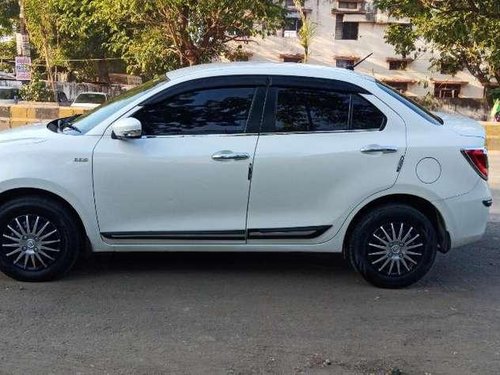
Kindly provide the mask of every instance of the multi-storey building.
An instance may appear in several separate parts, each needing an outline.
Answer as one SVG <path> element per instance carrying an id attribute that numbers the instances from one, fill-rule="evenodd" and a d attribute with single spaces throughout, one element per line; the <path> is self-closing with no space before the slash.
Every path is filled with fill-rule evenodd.
<path id="1" fill-rule="evenodd" d="M 392 23 L 409 23 L 405 20 L 399 20 L 389 17 L 375 8 L 372 0 L 304 0 L 302 10 L 316 26 L 316 31 L 311 44 L 309 60 L 310 63 L 344 67 L 355 63 L 369 54 L 374 54 L 356 68 L 357 71 L 368 73 L 410 96 L 424 96 L 428 94 L 438 97 L 484 98 L 484 87 L 466 70 L 453 74 L 446 74 L 446 66 L 442 72 L 431 67 L 432 52 L 423 52 L 418 55 L 404 58 L 396 54 L 394 48 L 385 42 L 384 38 L 386 27 Z M 254 39 L 245 44 L 243 48 L 251 61 L 273 61 L 298 62 L 303 59 L 303 50 L 296 35 L 301 26 L 300 16 L 293 0 L 287 0 L 288 15 L 285 27 L 274 35 L 261 39 Z"/>

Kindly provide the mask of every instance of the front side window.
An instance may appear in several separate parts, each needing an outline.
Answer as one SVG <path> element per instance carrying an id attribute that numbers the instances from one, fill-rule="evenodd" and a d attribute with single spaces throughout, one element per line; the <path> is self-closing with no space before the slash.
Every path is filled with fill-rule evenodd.
<path id="1" fill-rule="evenodd" d="M 275 132 L 314 132 L 360 130 L 374 130 L 381 129 L 384 125 L 386 120 L 384 115 L 368 101 L 357 94 L 315 89 L 291 88 L 276 88 L 276 109 Z"/>
<path id="2" fill-rule="evenodd" d="M 172 135 L 215 134 L 233 134 L 245 132 L 248 118 L 255 92 L 255 87 L 233 87 L 225 88 L 202 89 L 179 94 L 156 104 L 147 105 L 133 116 L 142 122 L 143 134 L 147 136 Z"/>

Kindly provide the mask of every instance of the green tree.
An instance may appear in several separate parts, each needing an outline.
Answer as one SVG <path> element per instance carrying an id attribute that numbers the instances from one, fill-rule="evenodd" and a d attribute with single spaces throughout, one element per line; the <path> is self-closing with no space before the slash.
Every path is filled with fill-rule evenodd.
<path id="1" fill-rule="evenodd" d="M 309 58 L 310 52 L 310 47 L 313 39 L 316 33 L 317 28 L 315 23 L 311 19 L 307 17 L 303 9 L 304 1 L 302 0 L 294 0 L 294 5 L 296 9 L 299 14 L 302 24 L 298 32 L 298 38 L 300 43 L 304 50 L 304 57 L 303 62 L 307 63 Z"/>
<path id="2" fill-rule="evenodd" d="M 109 72 L 110 64 L 107 59 L 111 59 L 111 65 L 116 65 L 115 61 L 118 56 L 116 53 L 111 52 L 109 46 L 111 31 L 107 24 L 98 21 L 94 16 L 97 11 L 96 6 L 96 2 L 91 0 L 51 0 L 54 6 L 54 10 L 57 15 L 57 23 L 59 35 L 59 47 L 64 58 L 69 59 L 67 65 L 73 70 L 78 70 L 81 74 L 81 78 L 92 79 L 97 75 L 98 81 L 105 82 L 109 82 Z"/>
<path id="3" fill-rule="evenodd" d="M 125 58 L 131 71 L 144 73 L 150 76 L 176 67 L 192 65 L 210 61 L 214 58 L 228 52 L 231 48 L 231 42 L 258 35 L 264 36 L 280 27 L 284 19 L 285 11 L 280 2 L 269 0 L 95 0 L 96 11 L 94 19 L 107 25 L 114 31 L 110 45 Z"/>
<path id="4" fill-rule="evenodd" d="M 55 93 L 54 72 L 54 65 L 61 64 L 62 58 L 61 52 L 58 45 L 59 40 L 58 35 L 58 17 L 55 9 L 53 0 L 23 0 L 24 4 L 26 24 L 31 44 L 35 47 L 42 57 L 46 67 L 47 78 L 53 92 Z"/>
<path id="5" fill-rule="evenodd" d="M 447 67 L 450 72 L 456 71 L 465 66 L 484 86 L 490 86 L 500 81 L 500 1 L 496 0 L 376 0 L 376 5 L 379 9 L 399 18 L 409 18 L 412 28 L 396 24 L 389 26 L 386 36 L 386 40 L 395 46 L 396 51 L 404 56 L 411 53 L 418 52 L 415 42 L 420 37 L 429 44 L 431 49 L 439 53 L 433 60 L 433 65 L 437 67 Z"/>
<path id="6" fill-rule="evenodd" d="M 18 0 L 0 0 L 0 36 L 11 35 L 18 19 L 19 15 L 19 7 Z"/>
<path id="7" fill-rule="evenodd" d="M 16 53 L 16 44 L 14 40 L 9 40 L 11 41 L 0 42 L 0 71 L 12 72 L 13 68 L 13 63 L 11 62 L 15 59 Z"/>

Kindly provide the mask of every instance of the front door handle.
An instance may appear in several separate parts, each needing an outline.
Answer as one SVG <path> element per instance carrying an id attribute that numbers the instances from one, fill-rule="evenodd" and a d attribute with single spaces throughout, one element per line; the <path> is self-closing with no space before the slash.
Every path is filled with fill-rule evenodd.
<path id="1" fill-rule="evenodd" d="M 363 147 L 360 151 L 363 153 L 371 154 L 372 153 L 385 153 L 383 154 L 390 153 L 395 153 L 398 151 L 397 147 L 393 146 L 383 146 L 374 144 L 372 145 L 368 145 Z"/>
<path id="2" fill-rule="evenodd" d="M 249 159 L 250 155 L 247 153 L 238 152 L 234 152 L 229 150 L 222 150 L 224 151 L 219 151 L 215 153 L 212 155 L 212 159 L 216 161 L 235 160 L 244 160 Z"/>

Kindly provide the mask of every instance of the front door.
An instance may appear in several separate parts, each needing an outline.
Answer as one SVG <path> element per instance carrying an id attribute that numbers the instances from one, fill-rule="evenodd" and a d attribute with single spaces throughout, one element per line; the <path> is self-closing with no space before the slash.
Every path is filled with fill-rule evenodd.
<path id="1" fill-rule="evenodd" d="M 127 240 L 144 240 L 148 239 L 185 241 L 202 240 L 221 240 L 244 241 L 249 190 L 249 168 L 253 158 L 257 140 L 265 89 L 258 87 L 254 81 L 251 85 L 233 80 L 230 86 L 224 87 L 219 80 L 215 83 L 206 79 L 202 82 L 186 84 L 180 89 L 176 86 L 161 98 L 153 100 L 138 109 L 132 116 L 142 121 L 143 135 L 140 139 L 119 140 L 105 135 L 96 147 L 93 160 L 94 170 L 95 200 L 100 230 L 104 238 Z"/>
<path id="2" fill-rule="evenodd" d="M 391 187 L 397 179 L 399 163 L 406 150 L 405 125 L 401 118 L 376 98 L 356 86 L 340 81 L 303 79 L 291 77 L 274 77 L 267 100 L 263 126 L 255 157 L 248 216 L 248 241 L 295 241 L 322 242 L 332 237 L 341 226 L 346 215 L 358 204 L 373 194 Z"/>

